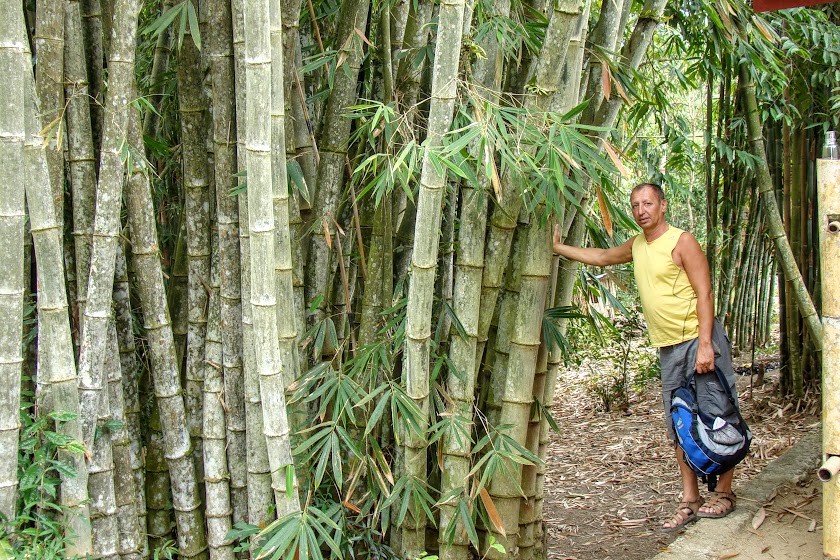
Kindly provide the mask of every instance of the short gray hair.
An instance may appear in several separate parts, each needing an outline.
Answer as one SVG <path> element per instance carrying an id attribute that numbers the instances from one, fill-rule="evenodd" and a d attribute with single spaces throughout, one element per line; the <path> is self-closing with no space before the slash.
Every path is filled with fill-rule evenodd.
<path id="1" fill-rule="evenodd" d="M 649 188 L 653 189 L 657 196 L 660 202 L 665 201 L 666 199 L 664 192 L 661 186 L 657 184 L 653 183 L 642 183 L 637 185 L 632 189 L 631 194 L 635 193 L 642 190 L 642 189 Z"/>

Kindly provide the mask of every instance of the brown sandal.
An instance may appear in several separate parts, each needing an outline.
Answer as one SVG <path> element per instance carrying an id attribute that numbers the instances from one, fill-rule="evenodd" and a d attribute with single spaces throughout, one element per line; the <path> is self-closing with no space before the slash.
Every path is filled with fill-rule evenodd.
<path id="1" fill-rule="evenodd" d="M 658 528 L 658 532 L 667 533 L 674 532 L 682 529 L 687 525 L 697 520 L 699 515 L 697 513 L 704 503 L 703 497 L 691 502 L 685 501 L 680 502 L 676 511 L 671 518 Z"/>
<path id="2" fill-rule="evenodd" d="M 726 516 L 736 509 L 736 496 L 734 492 L 713 492 L 710 501 L 705 505 L 710 511 L 703 512 L 698 510 L 697 516 L 701 518 L 721 518 Z"/>

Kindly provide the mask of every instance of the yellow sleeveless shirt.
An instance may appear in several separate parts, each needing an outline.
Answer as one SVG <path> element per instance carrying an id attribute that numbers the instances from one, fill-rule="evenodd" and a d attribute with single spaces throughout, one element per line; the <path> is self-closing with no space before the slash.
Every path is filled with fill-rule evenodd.
<path id="1" fill-rule="evenodd" d="M 653 347 L 664 347 L 680 343 L 697 337 L 699 332 L 699 323 L 697 317 L 697 296 L 685 272 L 673 262 L 672 253 L 681 235 L 684 231 L 669 225 L 669 229 L 660 237 L 649 243 L 643 234 L 638 235 L 633 242 L 632 249 L 635 277 L 645 318 Z"/>

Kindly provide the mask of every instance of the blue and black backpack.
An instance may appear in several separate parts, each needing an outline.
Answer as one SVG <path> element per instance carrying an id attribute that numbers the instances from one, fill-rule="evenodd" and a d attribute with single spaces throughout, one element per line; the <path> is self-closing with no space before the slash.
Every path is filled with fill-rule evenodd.
<path id="1" fill-rule="evenodd" d="M 723 373 L 715 367 L 716 380 L 710 373 L 697 376 L 696 372 L 687 378 L 683 385 L 672 392 L 670 412 L 679 444 L 684 452 L 686 462 L 713 492 L 717 482 L 717 476 L 730 470 L 744 459 L 749 451 L 752 435 L 738 408 L 735 398 Z M 698 381 L 701 387 L 701 398 L 698 400 Z"/>

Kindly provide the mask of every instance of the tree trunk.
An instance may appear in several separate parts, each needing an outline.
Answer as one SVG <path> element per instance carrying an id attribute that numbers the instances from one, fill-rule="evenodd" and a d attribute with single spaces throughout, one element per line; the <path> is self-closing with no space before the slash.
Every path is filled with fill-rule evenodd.
<path id="1" fill-rule="evenodd" d="M 78 317 L 83 317 L 87 296 L 87 287 L 90 268 L 90 253 L 92 245 L 96 186 L 97 179 L 96 160 L 88 94 L 89 90 L 84 57 L 81 13 L 78 0 L 68 1 L 65 16 L 66 37 L 65 48 L 65 77 L 67 105 L 66 113 L 68 142 L 67 151 L 72 198 L 77 294 L 77 307 Z"/>
<path id="2" fill-rule="evenodd" d="M 305 93 L 300 82 L 298 68 L 302 66 L 300 27 L 301 0 L 289 0 L 282 3 L 284 81 L 286 160 L 290 162 L 298 162 L 304 180 L 309 190 L 315 184 L 318 160 L 313 128 L 305 102 Z M 301 203 L 306 203 L 298 188 L 290 188 L 289 224 L 291 233 L 295 324 L 295 328 L 299 340 L 306 331 L 305 314 L 305 267 L 303 223 L 300 210 Z"/>
<path id="3" fill-rule="evenodd" d="M 243 194 L 238 197 L 239 215 L 241 294 L 242 301 L 243 389 L 245 403 L 247 463 L 248 522 L 253 525 L 265 526 L 272 521 L 271 510 L 273 503 L 271 487 L 271 479 L 266 440 L 263 434 L 263 419 L 256 365 L 254 342 L 253 307 L 251 303 L 251 243 L 249 227 L 243 225 L 249 223 L 248 195 Z M 232 5 L 234 58 L 237 101 L 236 105 L 237 135 L 237 162 L 240 173 L 246 173 L 246 149 L 245 128 L 247 103 L 246 88 L 246 60 L 245 49 L 244 4 L 243 0 L 233 0 Z"/>
<path id="4" fill-rule="evenodd" d="M 268 448 L 268 456 L 277 510 L 280 515 L 300 510 L 296 488 L 286 488 L 286 468 L 293 468 L 285 400 L 284 365 L 290 364 L 288 355 L 282 355 L 278 342 L 277 293 L 275 271 L 275 255 L 276 233 L 274 205 L 272 146 L 272 123 L 263 116 L 272 113 L 272 51 L 271 46 L 269 4 L 263 0 L 246 0 L 244 13 L 246 90 L 248 99 L 245 123 L 245 137 L 246 165 L 248 173 L 248 218 L 250 238 L 250 298 L 254 329 L 254 346 L 263 417 L 263 428 Z M 285 158 L 285 150 L 280 150 L 280 156 Z"/>
<path id="5" fill-rule="evenodd" d="M 20 169 L 26 189 L 27 202 L 38 271 L 38 319 L 39 341 L 38 366 L 39 382 L 48 394 L 45 400 L 51 410 L 79 414 L 79 400 L 74 349 L 70 328 L 64 278 L 63 231 L 55 215 L 56 211 L 54 194 L 51 187 L 47 157 L 35 104 L 35 86 L 30 66 L 22 64 L 27 57 L 14 62 L 20 63 L 22 92 L 28 94 L 21 102 L 24 106 L 26 136 L 25 147 L 25 170 Z M 60 504 L 68 509 L 64 521 L 69 539 L 66 553 L 84 555 L 92 552 L 87 486 L 88 470 L 84 455 L 60 451 L 59 458 L 77 471 L 75 476 L 62 475 Z M 82 442 L 81 428 L 78 419 L 59 424 L 58 432 Z M 20 17 L 3 13 L 3 21 L 20 22 Z M 16 461 L 18 455 L 7 448 L 6 455 Z M 3 91 L 3 99 L 11 99 L 12 91 Z M 13 518 L 15 511 L 2 510 L 9 519 Z M 13 239 L 10 232 L 4 228 L 4 239 Z M 15 200 L 11 193 L 5 193 L 3 200 Z M 5 133 L 8 129 L 5 122 L 0 128 Z M 4 218 L 8 215 L 5 208 L 0 213 Z M 3 153 L 3 161 L 9 162 Z M 5 266 L 3 270 L 14 270 Z"/>
<path id="6" fill-rule="evenodd" d="M 786 237 L 773 190 L 773 184 L 767 164 L 761 125 L 755 93 L 755 87 L 746 64 L 742 62 L 739 67 L 740 87 L 744 94 L 746 109 L 746 118 L 748 127 L 750 151 L 757 159 L 757 179 L 761 200 L 771 237 L 775 243 L 786 279 L 792 282 L 798 308 L 814 341 L 815 349 L 821 349 L 822 329 L 820 320 L 803 280 Z"/>
<path id="7" fill-rule="evenodd" d="M 108 350 L 105 360 L 105 370 L 108 375 L 108 398 L 110 419 L 121 426 L 110 428 L 113 463 L 114 497 L 118 530 L 116 548 L 119 558 L 126 560 L 137 560 L 141 559 L 141 530 L 138 520 L 134 474 L 131 454 L 131 441 L 126 422 L 119 348 L 117 337 L 116 325 L 112 322 L 108 330 Z M 145 526 L 142 532 L 145 535 Z"/>
<path id="8" fill-rule="evenodd" d="M 713 91 L 715 80 L 714 76 L 711 72 L 707 80 L 706 93 L 706 108 L 705 149 L 705 183 L 706 205 L 706 256 L 709 266 L 713 295 L 718 282 L 717 273 L 717 261 L 718 203 L 718 184 L 713 181 L 712 158 L 712 142 L 714 109 L 713 104 Z"/>
<path id="9" fill-rule="evenodd" d="M 424 154 L 417 208 L 417 219 L 412 257 L 407 309 L 405 371 L 406 392 L 423 412 L 418 433 L 410 432 L 405 439 L 405 457 L 406 475 L 424 483 L 427 479 L 426 462 L 426 433 L 428 424 L 429 396 L 429 347 L 435 274 L 438 254 L 443 195 L 446 184 L 446 173 L 438 170 L 433 161 L 433 152 L 441 147 L 443 137 L 451 125 L 457 90 L 457 78 L 462 35 L 464 0 L 443 3 L 440 10 L 427 139 Z M 404 554 L 417 558 L 425 549 L 425 536 L 426 520 L 425 513 L 419 507 L 411 507 L 402 528 L 402 546 Z"/>
<path id="10" fill-rule="evenodd" d="M 154 55 L 149 81 L 151 85 L 149 89 L 148 96 L 154 110 L 146 111 L 143 121 L 143 135 L 152 138 L 156 137 L 159 121 L 158 114 L 163 101 L 164 83 L 163 75 L 167 72 L 171 47 L 171 39 L 170 26 L 166 26 L 158 35 L 154 51 Z M 163 0 L 160 7 L 161 14 L 165 13 L 172 5 L 172 0 Z M 209 36 L 212 42 L 216 34 L 216 28 Z"/>
<path id="11" fill-rule="evenodd" d="M 46 0 L 38 3 L 36 14 L 36 25 L 34 43 L 37 60 L 36 91 L 41 123 L 49 127 L 45 154 L 49 172 L 49 179 L 55 208 L 54 212 L 59 227 L 63 230 L 64 218 L 64 170 L 62 149 L 64 130 L 63 124 L 64 96 L 64 26 L 65 0 Z"/>
<path id="12" fill-rule="evenodd" d="M 226 537 L 232 526 L 231 519 L 231 495 L 229 485 L 228 457 L 226 449 L 227 439 L 223 366 L 223 345 L 221 334 L 220 274 L 218 249 L 215 248 L 211 266 L 209 309 L 205 348 L 205 364 L 203 418 L 203 470 L 205 478 L 207 537 L 210 556 L 213 560 L 233 560 L 234 556 L 233 542 Z"/>
<path id="13" fill-rule="evenodd" d="M 103 39 L 102 8 L 101 10 L 100 0 L 81 0 L 81 12 L 83 27 L 85 55 L 84 59 L 87 64 L 87 72 L 90 96 L 88 100 L 90 111 L 96 157 L 99 158 L 99 152 L 101 144 L 104 125 L 104 92 L 103 67 L 108 55 L 104 52 Z"/>
<path id="14" fill-rule="evenodd" d="M 292 240 L 290 226 L 290 198 L 287 178 L 285 136 L 285 69 L 284 65 L 282 11 L 276 2 L 269 4 L 270 75 L 271 81 L 269 92 L 271 96 L 269 137 L 271 147 L 270 170 L 274 232 L 272 253 L 274 257 L 273 267 L 276 304 L 274 312 L 277 332 L 278 361 L 274 364 L 275 370 L 266 375 L 267 371 L 261 372 L 260 385 L 267 443 L 278 517 L 300 510 L 297 477 L 292 477 L 293 488 L 287 488 L 287 476 L 282 467 L 294 469 L 291 447 L 291 429 L 286 411 L 285 390 L 300 375 L 297 342 L 296 308 L 293 281 Z M 262 118 L 259 113 L 251 113 L 254 119 Z M 246 133 L 251 122 L 246 116 Z M 263 86 L 253 83 L 257 90 Z M 254 269 L 252 265 L 252 283 Z"/>
<path id="15" fill-rule="evenodd" d="M 476 349 L 478 330 L 479 301 L 481 296 L 481 280 L 484 261 L 484 238 L 487 216 L 487 193 L 465 186 L 462 190 L 461 215 L 458 243 L 459 250 L 455 266 L 455 278 L 453 310 L 467 336 L 453 332 L 450 338 L 450 355 L 452 366 L 447 378 L 447 390 L 452 403 L 447 412 L 459 418 L 459 426 L 471 426 L 474 416 L 473 409 L 477 367 L 476 363 Z M 467 435 L 454 430 L 443 439 L 443 461 L 441 495 L 452 496 L 457 489 L 461 492 L 459 499 L 468 500 L 470 489 L 467 485 L 471 466 L 471 441 Z M 441 560 L 465 560 L 468 556 L 470 543 L 462 521 L 457 520 L 457 500 L 453 496 L 448 503 L 441 505 L 440 535 L 439 540 Z M 454 540 L 450 545 L 444 535 L 455 520 Z"/>
<path id="16" fill-rule="evenodd" d="M 146 534 L 146 523 L 145 474 L 143 460 L 143 431 L 141 425 L 141 406 L 139 392 L 140 374 L 135 352 L 133 315 L 131 305 L 129 275 L 124 243 L 119 243 L 118 248 L 114 292 L 116 324 L 122 379 L 121 378 L 124 406 L 124 414 L 128 439 L 130 467 L 133 473 L 134 489 L 136 496 L 133 502 L 138 525 L 142 533 Z M 141 553 L 143 557 L 149 556 L 147 538 L 142 538 Z"/>
<path id="17" fill-rule="evenodd" d="M 308 303 L 322 295 L 319 304 L 308 320 L 309 327 L 324 319 L 325 311 L 332 303 L 329 291 L 334 265 L 326 239 L 334 237 L 339 203 L 345 178 L 345 161 L 348 151 L 348 139 L 352 122 L 345 115 L 346 108 L 356 103 L 359 72 L 364 55 L 364 44 L 357 35 L 357 28 L 365 29 L 370 5 L 369 0 L 352 0 L 341 3 L 337 35 L 343 43 L 346 55 L 343 60 L 343 67 L 336 72 L 334 84 L 326 106 L 319 148 L 320 158 L 312 205 L 318 212 L 309 243 L 305 276 L 308 289 L 306 296 Z"/>
<path id="18" fill-rule="evenodd" d="M 235 111 L 236 96 L 234 82 L 232 19 L 230 3 L 219 0 L 209 4 L 210 26 L 213 30 L 208 39 L 208 45 L 213 95 L 213 136 L 214 140 L 216 195 L 216 218 L 219 248 L 219 277 L 222 354 L 221 362 L 224 387 L 224 402 L 227 408 L 227 451 L 232 523 L 246 522 L 248 518 L 246 430 L 242 360 L 242 336 L 240 328 L 242 315 L 239 238 L 239 212 L 237 198 L 229 193 L 236 187 L 237 157 L 236 153 L 237 125 Z"/>
<path id="19" fill-rule="evenodd" d="M 94 554 L 113 556 L 117 553 L 115 539 L 117 527 L 110 435 L 106 429 L 96 440 L 93 436 L 109 412 L 104 365 L 108 344 L 108 330 L 110 326 L 117 239 L 120 231 L 120 216 L 123 178 L 124 172 L 121 153 L 128 116 L 128 107 L 134 82 L 134 49 L 140 4 L 135 0 L 126 0 L 117 4 L 114 29 L 118 31 L 109 63 L 109 87 L 106 103 L 99 177 L 97 186 L 90 268 L 79 361 L 79 379 L 81 419 L 84 442 L 93 456 L 90 471 L 91 518 L 93 523 Z"/>
<path id="20" fill-rule="evenodd" d="M 185 198 L 183 217 L 186 227 L 186 249 L 188 272 L 187 311 L 187 340 L 185 374 L 185 403 L 192 446 L 195 452 L 197 480 L 203 481 L 203 470 L 201 434 L 203 419 L 204 346 L 207 327 L 208 293 L 210 266 L 211 189 L 209 184 L 206 139 L 207 134 L 206 103 L 202 90 L 203 70 L 198 49 L 191 34 L 186 32 L 179 52 L 178 75 L 179 110 Z"/>
<path id="21" fill-rule="evenodd" d="M 544 309 L 551 263 L 551 227 L 549 223 L 540 224 L 534 218 L 531 224 L 522 224 L 520 235 L 524 239 L 515 265 L 519 270 L 515 273 L 520 279 L 519 291 L 510 331 L 508 365 L 501 392 L 502 406 L 498 425 L 511 425 L 509 435 L 518 443 L 525 446 L 533 399 L 533 391 Z M 491 482 L 490 491 L 505 527 L 506 536 L 491 530 L 497 542 L 503 545 L 508 552 L 517 550 L 515 536 L 519 530 L 521 464 L 508 462 L 507 467 L 515 474 L 511 477 L 497 475 Z M 487 552 L 490 558 L 504 557 L 494 550 Z"/>
<path id="22" fill-rule="evenodd" d="M 163 281 L 155 222 L 155 216 L 148 179 L 142 168 L 134 167 L 127 183 L 126 200 L 138 288 L 149 347 L 157 408 L 163 434 L 165 456 L 172 488 L 172 500 L 177 527 L 179 554 L 186 559 L 207 557 L 207 547 L 204 525 L 204 513 L 201 507 L 187 424 L 174 343 Z M 139 145 L 140 127 L 138 116 L 132 113 L 128 135 L 134 145 Z M 158 491 L 156 497 L 161 497 Z"/>

